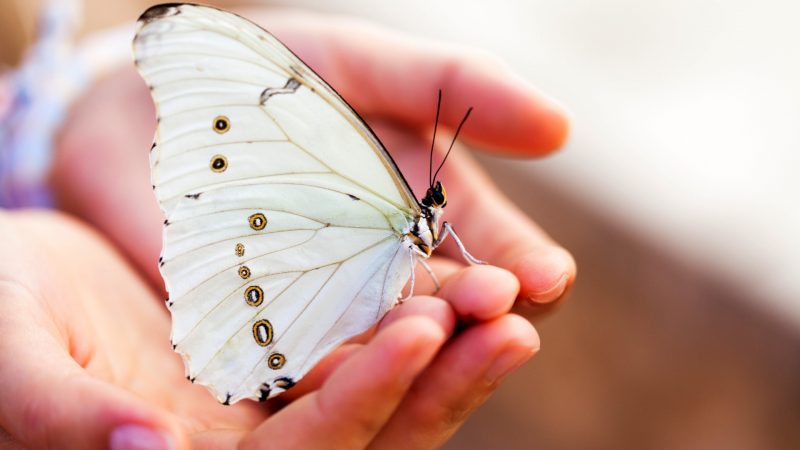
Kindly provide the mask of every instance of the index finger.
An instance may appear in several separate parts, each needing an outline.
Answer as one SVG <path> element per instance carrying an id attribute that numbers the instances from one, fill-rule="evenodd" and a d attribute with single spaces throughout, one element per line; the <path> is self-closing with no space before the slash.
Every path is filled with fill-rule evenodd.
<path id="1" fill-rule="evenodd" d="M 285 12 L 265 14 L 257 10 L 246 13 L 263 23 L 322 76 L 362 115 L 378 115 L 418 128 L 432 128 L 435 119 L 437 91 L 443 89 L 443 101 L 440 119 L 443 125 L 454 129 L 470 105 L 474 111 L 462 134 L 465 139 L 484 148 L 497 149 L 519 156 L 542 155 L 561 147 L 568 133 L 568 119 L 563 109 L 524 80 L 510 71 L 502 61 L 484 51 L 418 39 L 349 18 Z"/>

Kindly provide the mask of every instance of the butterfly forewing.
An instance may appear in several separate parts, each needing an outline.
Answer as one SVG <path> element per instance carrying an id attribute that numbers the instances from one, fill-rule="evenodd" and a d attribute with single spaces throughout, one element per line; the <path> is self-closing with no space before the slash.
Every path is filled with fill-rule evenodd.
<path id="1" fill-rule="evenodd" d="M 150 168 L 155 192 L 166 217 L 161 268 L 170 297 L 168 301 L 173 317 L 173 343 L 186 362 L 188 378 L 208 386 L 221 402 L 234 402 L 243 398 L 266 398 L 290 387 L 333 347 L 368 328 L 392 306 L 411 271 L 412 257 L 404 237 L 421 212 L 409 188 L 379 141 L 345 102 L 309 68 L 266 31 L 235 15 L 195 4 L 151 7 L 142 17 L 134 45 L 137 66 L 149 86 L 157 108 L 158 126 Z"/>

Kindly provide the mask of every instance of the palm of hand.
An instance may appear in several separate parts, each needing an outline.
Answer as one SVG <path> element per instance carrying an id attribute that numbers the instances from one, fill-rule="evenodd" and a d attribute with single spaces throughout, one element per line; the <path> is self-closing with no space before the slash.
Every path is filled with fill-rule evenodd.
<path id="1" fill-rule="evenodd" d="M 92 414 L 75 407 L 72 402 L 103 400 L 105 412 L 90 419 L 109 422 L 128 421 L 145 425 L 151 420 L 141 406 L 153 405 L 171 412 L 187 430 L 230 429 L 252 428 L 266 417 L 265 410 L 246 403 L 228 409 L 219 404 L 202 388 L 193 385 L 183 378 L 183 364 L 169 346 L 169 318 L 154 292 L 120 255 L 94 233 L 75 222 L 57 214 L 43 213 L 24 213 L 17 216 L 5 215 L 2 222 L 3 235 L 21 238 L 3 243 L 9 257 L 0 268 L 0 274 L 7 282 L 3 284 L 3 329 L 8 337 L 4 344 L 3 356 L 13 356 L 16 361 L 3 367 L 41 368 L 41 374 L 52 378 L 48 385 L 53 391 L 52 404 L 34 400 L 27 410 L 32 420 L 43 425 L 52 421 L 65 424 L 76 419 L 72 414 Z M 103 448 L 98 436 L 64 429 L 61 445 L 91 448 Z M 17 379 L 18 392 L 40 388 L 34 379 Z"/>
<path id="2" fill-rule="evenodd" d="M 13 436 L 28 445 L 105 448 L 110 431 L 121 424 L 137 424 L 179 436 L 190 436 L 193 448 L 236 446 L 242 439 L 256 449 L 295 444 L 301 446 L 337 443 L 343 448 L 392 446 L 411 420 L 428 420 L 417 417 L 426 400 L 426 385 L 416 386 L 417 394 L 408 391 L 416 375 L 426 370 L 430 386 L 440 389 L 468 345 L 479 360 L 511 347 L 526 360 L 536 339 L 526 322 L 507 317 L 487 322 L 485 330 L 461 336 L 439 355 L 440 364 L 430 363 L 454 325 L 454 311 L 442 300 L 423 296 L 392 311 L 368 344 L 348 344 L 337 350 L 294 389 L 266 407 L 247 401 L 227 408 L 219 404 L 202 388 L 184 380 L 181 359 L 169 348 L 167 310 L 156 300 L 156 294 L 106 242 L 83 226 L 56 214 L 25 213 L 2 218 L 3 234 L 23 237 L 28 246 L 4 242 L 18 257 L 0 267 L 0 275 L 15 282 L 3 283 L 2 326 L 8 339 L 3 342 L 4 367 L 52 377 L 43 392 L 38 378 L 18 378 L 4 388 L 19 394 L 36 390 L 39 395 L 18 400 L 25 404 L 23 417 L 15 417 L 14 405 L 7 405 L 0 418 L 6 428 L 19 431 L 27 428 L 13 426 L 15 421 L 28 419 L 50 428 L 51 434 Z M 487 293 L 497 311 L 487 312 L 485 303 L 470 314 L 502 316 L 516 294 L 513 277 L 504 278 L 512 288 L 490 288 Z M 459 398 L 469 388 L 474 396 L 487 396 L 494 381 L 482 375 L 488 368 L 479 366 L 476 377 L 446 395 Z M 446 295 L 463 299 L 461 309 L 470 310 L 469 298 L 458 291 L 489 281 L 480 274 L 465 275 L 458 282 L 445 284 Z M 418 444 L 424 448 L 447 437 L 456 424 L 448 424 Z M 481 345 L 475 343 L 491 332 L 499 335 Z M 75 424 L 88 422 L 93 425 L 89 434 Z M 271 443 L 263 440 L 280 432 L 280 439 Z M 270 412 L 283 408 L 267 421 Z"/>

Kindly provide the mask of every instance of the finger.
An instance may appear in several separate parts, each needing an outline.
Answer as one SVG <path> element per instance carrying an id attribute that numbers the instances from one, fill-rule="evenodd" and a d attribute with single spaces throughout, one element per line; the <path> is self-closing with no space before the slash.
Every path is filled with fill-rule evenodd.
<path id="1" fill-rule="evenodd" d="M 440 298 L 429 296 L 415 296 L 392 309 L 386 315 L 377 328 L 379 332 L 395 323 L 410 317 L 422 316 L 430 319 L 437 323 L 444 332 L 446 336 L 450 336 L 454 332 L 456 321 L 456 316 L 451 306 L 445 301 Z"/>
<path id="2" fill-rule="evenodd" d="M 529 299 L 522 301 L 517 301 L 511 311 L 512 313 L 517 314 L 532 320 L 541 318 L 544 316 L 555 313 L 563 304 L 563 300 L 569 296 L 574 284 L 568 284 L 562 295 L 556 300 L 544 303 L 542 302 L 536 302 Z"/>
<path id="3" fill-rule="evenodd" d="M 311 392 L 318 390 L 336 369 L 360 350 L 364 344 L 356 343 L 347 343 L 336 349 L 327 355 L 308 372 L 293 388 L 274 399 L 274 404 L 283 405 L 290 403 L 303 396 Z"/>
<path id="4" fill-rule="evenodd" d="M 446 338 L 440 326 L 427 318 L 413 317 L 396 322 L 379 333 L 372 342 L 337 369 L 319 391 L 310 394 L 294 402 L 266 421 L 243 440 L 240 449 L 289 448 L 310 448 L 343 449 L 362 448 L 366 446 L 390 417 L 415 378 L 430 362 Z"/>
<path id="5" fill-rule="evenodd" d="M 0 381 L 0 426 L 23 445 L 34 448 L 50 448 L 115 449 L 132 448 L 137 443 L 144 443 L 154 449 L 168 449 L 185 448 L 184 438 L 174 419 L 164 411 L 151 406 L 132 394 L 88 375 L 67 352 L 68 346 L 56 331 L 43 326 L 48 323 L 45 314 L 36 312 L 30 305 L 37 301 L 26 289 L 3 283 L 0 287 L 0 331 L 4 337 L 0 341 Z M 31 312 L 24 315 L 18 314 L 21 310 Z"/>
<path id="6" fill-rule="evenodd" d="M 447 283 L 449 278 L 464 268 L 465 263 L 451 258 L 442 257 L 434 255 L 426 261 L 436 276 L 436 281 L 421 264 L 417 264 L 415 268 L 414 295 L 438 295 L 436 282 L 438 282 L 440 287 Z M 402 292 L 407 293 L 410 288 L 410 280 Z"/>
<path id="7" fill-rule="evenodd" d="M 272 11 L 268 14 L 254 10 L 244 13 L 250 17 L 256 17 L 317 71 L 363 115 L 383 115 L 396 121 L 427 129 L 433 126 L 436 109 L 437 90 L 443 89 L 443 102 L 440 118 L 443 125 L 455 128 L 469 107 L 475 108 L 461 135 L 483 147 L 503 149 L 519 155 L 545 154 L 561 146 L 568 134 L 568 119 L 562 108 L 512 72 L 498 59 L 479 50 L 446 45 L 413 38 L 349 18 Z"/>
<path id="8" fill-rule="evenodd" d="M 454 433 L 472 411 L 484 402 L 506 376 L 532 357 L 539 347 L 538 336 L 533 328 L 526 320 L 514 315 L 506 315 L 499 318 L 470 327 L 447 345 L 428 368 L 418 378 L 390 421 L 381 431 L 369 447 L 374 449 L 386 448 L 423 449 L 438 448 Z"/>
<path id="9" fill-rule="evenodd" d="M 462 321 L 485 321 L 504 315 L 510 310 L 519 291 L 519 280 L 510 272 L 501 268 L 487 265 L 466 267 L 452 276 L 437 294 L 448 301 Z"/>
<path id="10" fill-rule="evenodd" d="M 378 331 L 402 319 L 417 316 L 424 316 L 436 322 L 448 336 L 452 335 L 456 323 L 454 311 L 447 302 L 439 298 L 426 296 L 415 296 L 390 310 L 378 325 L 335 350 L 322 359 L 313 369 L 309 371 L 297 385 L 287 392 L 276 399 L 277 403 L 284 404 L 295 400 L 319 388 L 335 370 L 347 360 L 363 348 L 364 344 L 368 343 Z"/>
<path id="11" fill-rule="evenodd" d="M 488 262 L 511 271 L 520 281 L 520 300 L 536 304 L 548 303 L 561 299 L 576 277 L 576 264 L 570 253 L 556 243 L 536 224 L 505 197 L 467 155 L 459 154 L 445 170 L 445 179 L 459 187 L 458 197 L 448 201 L 450 219 L 463 242 L 475 256 Z M 460 252 L 450 239 L 442 249 L 453 258 L 461 258 Z"/>
<path id="12" fill-rule="evenodd" d="M 379 331 L 402 319 L 417 316 L 425 316 L 437 323 L 444 331 L 447 336 L 451 336 L 455 328 L 456 314 L 463 320 L 488 320 L 506 313 L 511 307 L 519 289 L 518 280 L 510 273 L 500 268 L 489 266 L 476 266 L 463 269 L 452 276 L 437 294 L 442 298 L 426 296 L 415 296 L 390 310 L 379 324 L 368 332 L 358 337 L 357 342 L 366 343 Z M 319 388 L 338 367 L 362 348 L 362 344 L 350 343 L 340 347 L 325 357 L 293 388 L 276 399 L 276 403 L 283 404 L 289 403 Z"/>

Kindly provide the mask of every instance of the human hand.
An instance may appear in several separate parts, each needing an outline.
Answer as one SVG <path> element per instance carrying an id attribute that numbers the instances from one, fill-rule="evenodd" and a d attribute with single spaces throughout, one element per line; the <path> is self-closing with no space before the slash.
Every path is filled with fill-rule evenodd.
<path id="1" fill-rule="evenodd" d="M 463 130 L 462 139 L 485 149 L 521 157 L 542 156 L 559 147 L 567 135 L 568 123 L 563 111 L 489 54 L 416 40 L 349 19 L 283 11 L 269 12 L 259 8 L 242 14 L 260 20 L 344 96 L 376 130 L 416 192 L 424 193 L 427 184 L 429 137 L 433 126 L 437 89 L 443 89 L 442 128 L 454 128 L 470 105 L 476 108 Z M 155 120 L 152 102 L 143 82 L 131 68 L 100 84 L 75 109 L 60 138 L 52 177 L 61 206 L 92 222 L 120 246 L 157 287 L 163 284 L 155 262 L 161 249 L 161 215 L 151 190 L 146 152 L 151 146 Z M 575 265 L 570 255 L 500 194 L 494 185 L 465 152 L 457 147 L 440 174 L 450 196 L 445 219 L 455 226 L 471 253 L 488 262 L 512 271 L 521 283 L 521 299 L 537 306 L 561 297 L 575 278 Z M 436 162 L 440 160 L 449 142 L 446 133 L 439 133 Z M 456 249 L 445 244 L 443 254 L 454 257 Z"/>
<path id="2" fill-rule="evenodd" d="M 528 357 L 539 342 L 531 325 L 507 313 L 519 290 L 521 303 L 546 304 L 561 296 L 576 274 L 571 257 L 509 203 L 465 154 L 456 150 L 440 175 L 450 194 L 446 217 L 454 225 L 472 253 L 513 273 L 490 267 L 462 268 L 459 254 L 445 245 L 443 254 L 457 258 L 434 258 L 431 262 L 445 287 L 438 293 L 449 305 L 432 298 L 407 303 L 387 316 L 386 324 L 399 314 L 433 313 L 418 305 L 434 302 L 433 311 L 450 311 L 439 315 L 441 328 L 447 332 L 446 321 L 459 321 L 463 331 L 448 341 L 442 352 L 427 362 L 424 370 L 390 416 L 373 434 L 373 445 L 390 447 L 401 441 L 406 447 L 429 448 L 441 444 L 496 385 L 485 375 L 494 361 L 511 358 L 515 364 Z M 562 112 L 487 56 L 477 57 L 447 48 L 429 47 L 352 21 L 281 12 L 264 15 L 264 23 L 344 95 L 374 127 L 416 190 L 427 183 L 429 132 L 432 127 L 437 88 L 445 92 L 442 125 L 453 127 L 470 104 L 476 108 L 462 135 L 465 140 L 521 156 L 543 155 L 558 146 L 566 135 L 566 121 Z M 94 224 L 116 242 L 157 289 L 163 289 L 155 262 L 160 249 L 162 219 L 150 189 L 146 157 L 155 124 L 150 97 L 137 75 L 130 70 L 98 86 L 79 106 L 64 129 L 54 170 L 54 182 L 63 205 Z M 343 347 L 291 391 L 279 398 L 278 404 L 318 389 L 341 365 L 337 355 L 350 353 Z M 277 437 L 286 438 L 275 416 L 258 427 L 248 442 L 265 445 Z M 417 293 L 431 292 L 430 285 L 418 285 Z M 447 140 L 440 134 L 439 159 Z M 364 394 L 364 401 L 376 401 L 374 392 Z M 290 406 L 309 404 L 306 395 Z M 407 337 L 418 334 L 408 326 Z M 287 411 L 305 411 L 299 406 Z M 427 280 L 423 273 L 416 280 Z"/>
<path id="3" fill-rule="evenodd" d="M 169 347 L 169 316 L 155 293 L 116 250 L 97 233 L 62 214 L 46 212 L 0 213 L 0 335 L 0 443 L 5 432 L 14 443 L 30 448 L 133 449 L 229 448 L 256 449 L 279 448 L 435 448 L 457 428 L 467 412 L 489 394 L 503 376 L 529 358 L 538 347 L 538 338 L 528 323 L 519 317 L 505 314 L 516 296 L 515 277 L 493 267 L 468 268 L 443 286 L 440 295 L 448 301 L 420 295 L 391 311 L 372 333 L 337 349 L 293 389 L 264 405 L 247 401 L 231 406 L 220 405 L 205 389 L 184 379 L 181 359 Z M 457 319 L 458 310 L 481 322 L 451 338 Z M 474 288 L 488 283 L 489 289 L 476 298 Z"/>

